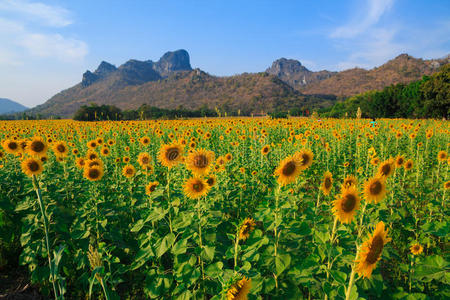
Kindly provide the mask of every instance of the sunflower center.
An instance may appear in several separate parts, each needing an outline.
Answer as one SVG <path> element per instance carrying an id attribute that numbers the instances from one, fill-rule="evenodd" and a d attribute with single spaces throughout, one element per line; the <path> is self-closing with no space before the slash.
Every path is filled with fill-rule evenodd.
<path id="1" fill-rule="evenodd" d="M 343 210 L 343 211 L 347 213 L 352 211 L 356 205 L 357 200 L 355 196 L 356 195 L 348 194 L 344 196 L 341 206 Z"/>
<path id="2" fill-rule="evenodd" d="M 267 153 L 269 149 L 267 147 L 262 150 L 264 151 L 262 152 Z"/>
<path id="3" fill-rule="evenodd" d="M 325 188 L 327 188 L 327 189 L 331 187 L 331 180 L 328 176 L 326 179 L 325 177 L 325 184 L 324 182 Z"/>
<path id="4" fill-rule="evenodd" d="M 61 153 L 63 153 L 67 150 L 66 149 L 64 145 L 58 145 L 57 147 L 57 151 Z"/>
<path id="5" fill-rule="evenodd" d="M 204 168 L 208 166 L 208 159 L 205 155 L 201 154 L 194 157 L 193 162 L 194 166 L 198 168 Z"/>
<path id="6" fill-rule="evenodd" d="M 367 253 L 366 261 L 371 264 L 372 264 L 376 263 L 381 254 L 382 251 L 384 246 L 384 242 L 381 236 L 378 235 L 374 237 L 372 242 L 370 246 L 370 250 L 368 254 Z"/>
<path id="7" fill-rule="evenodd" d="M 369 189 L 371 194 L 373 195 L 377 195 L 381 193 L 382 189 L 382 185 L 380 181 L 375 181 L 377 182 L 373 182 L 370 186 Z"/>
<path id="8" fill-rule="evenodd" d="M 303 161 L 302 162 L 303 165 L 307 165 L 309 163 L 310 159 L 309 155 L 307 154 L 303 154 L 302 157 Z"/>
<path id="9" fill-rule="evenodd" d="M 397 162 L 399 165 L 403 164 L 404 161 L 403 158 L 399 158 L 397 161 Z"/>
<path id="10" fill-rule="evenodd" d="M 8 144 L 8 148 L 12 150 L 16 150 L 18 148 L 18 144 L 15 142 L 11 142 Z"/>
<path id="11" fill-rule="evenodd" d="M 391 168 L 390 164 L 386 164 L 382 166 L 381 171 L 383 175 L 388 175 L 390 173 L 391 169 Z"/>
<path id="12" fill-rule="evenodd" d="M 296 168 L 296 164 L 292 161 L 288 161 L 290 162 L 286 163 L 282 170 L 282 174 L 286 176 L 290 176 L 291 175 L 295 172 Z"/>
<path id="13" fill-rule="evenodd" d="M 203 186 L 199 181 L 198 183 L 194 183 L 192 187 L 193 187 L 193 190 L 197 192 L 201 192 L 203 190 Z"/>
<path id="14" fill-rule="evenodd" d="M 89 163 L 89 167 L 98 166 L 100 165 L 99 162 L 95 161 L 93 161 Z"/>
<path id="15" fill-rule="evenodd" d="M 30 161 L 28 164 L 28 169 L 33 172 L 34 172 L 38 171 L 40 167 L 38 163 L 35 161 Z"/>
<path id="16" fill-rule="evenodd" d="M 168 148 L 166 152 L 166 158 L 170 161 L 176 160 L 178 158 L 179 154 L 179 149 L 175 147 L 170 147 L 172 148 Z"/>
<path id="17" fill-rule="evenodd" d="M 141 160 L 143 164 L 148 164 L 150 160 L 148 156 L 143 156 Z"/>
<path id="18" fill-rule="evenodd" d="M 89 171 L 89 178 L 96 179 L 100 176 L 100 172 L 99 170 L 95 168 L 91 168 Z"/>
<path id="19" fill-rule="evenodd" d="M 33 141 L 30 146 L 30 147 L 32 150 L 33 151 L 39 153 L 43 151 L 45 147 L 44 143 L 43 143 L 40 141 Z"/>
<path id="20" fill-rule="evenodd" d="M 149 189 L 152 193 L 156 188 L 156 185 L 151 185 Z"/>
<path id="21" fill-rule="evenodd" d="M 126 173 L 130 175 L 133 174 L 133 170 L 131 168 L 127 168 L 126 171 Z"/>

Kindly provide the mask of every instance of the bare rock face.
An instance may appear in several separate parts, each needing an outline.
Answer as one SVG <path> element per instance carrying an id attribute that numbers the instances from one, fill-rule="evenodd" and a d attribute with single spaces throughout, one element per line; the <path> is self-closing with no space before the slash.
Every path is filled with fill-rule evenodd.
<path id="1" fill-rule="evenodd" d="M 95 74 L 101 77 L 105 77 L 107 76 L 111 73 L 117 70 L 117 68 L 113 65 L 107 62 L 103 61 L 102 61 L 98 67 L 95 72 Z"/>
<path id="2" fill-rule="evenodd" d="M 291 76 L 295 74 L 302 73 L 303 73 L 307 74 L 312 73 L 298 61 L 293 59 L 280 58 L 272 63 L 272 66 L 265 71 L 268 73 L 279 77 L 286 76 Z"/>
<path id="3" fill-rule="evenodd" d="M 83 76 L 81 84 L 83 87 L 87 87 L 91 85 L 101 79 L 108 77 L 109 75 L 117 70 L 117 68 L 113 65 L 107 62 L 103 61 L 102 61 L 94 73 L 93 73 L 89 70 L 84 73 Z"/>
<path id="4" fill-rule="evenodd" d="M 310 71 L 297 60 L 291 59 L 282 58 L 273 62 L 271 67 L 266 70 L 266 72 L 272 75 L 275 75 L 295 88 L 299 89 L 303 86 L 322 80 L 326 79 L 330 77 L 336 73 L 334 72 L 324 71 L 314 72 Z"/>
<path id="5" fill-rule="evenodd" d="M 190 58 L 188 52 L 182 49 L 175 51 L 166 53 L 162 56 L 158 62 L 154 63 L 154 70 L 158 72 L 161 76 L 166 77 L 174 72 L 179 71 L 191 71 L 192 69 L 190 63 Z"/>
<path id="6" fill-rule="evenodd" d="M 87 87 L 91 85 L 99 79 L 99 76 L 95 74 L 88 70 L 84 73 L 83 74 L 81 85 L 84 87 Z"/>

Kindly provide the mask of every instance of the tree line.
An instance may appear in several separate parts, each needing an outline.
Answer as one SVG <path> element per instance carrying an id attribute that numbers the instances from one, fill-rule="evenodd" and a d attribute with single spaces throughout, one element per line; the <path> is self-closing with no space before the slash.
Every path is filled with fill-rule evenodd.
<path id="1" fill-rule="evenodd" d="M 83 121 L 103 121 L 110 120 L 114 121 L 121 120 L 138 120 L 161 119 L 193 118 L 198 117 L 216 117 L 217 115 L 216 111 L 210 109 L 204 106 L 196 110 L 189 110 L 182 107 L 175 109 L 167 109 L 150 106 L 144 104 L 136 110 L 125 110 L 123 111 L 119 108 L 112 105 L 102 105 L 92 104 L 88 106 L 85 105 L 78 109 L 73 118 L 74 120 Z"/>
<path id="2" fill-rule="evenodd" d="M 342 102 L 338 102 L 332 106 L 319 111 L 320 115 L 326 117 L 355 117 L 359 107 L 363 117 L 378 118 L 448 118 L 450 115 L 450 64 L 446 64 L 436 73 L 430 76 L 424 76 L 421 80 L 405 84 L 397 84 L 386 87 L 380 91 L 370 91 L 354 96 L 348 98 Z"/>

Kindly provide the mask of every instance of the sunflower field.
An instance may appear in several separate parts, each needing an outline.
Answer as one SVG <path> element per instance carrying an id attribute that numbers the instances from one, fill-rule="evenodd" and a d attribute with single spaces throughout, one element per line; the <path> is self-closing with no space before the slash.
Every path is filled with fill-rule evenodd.
<path id="1" fill-rule="evenodd" d="M 23 268 L 32 284 L 47 299 L 378 299 L 446 299 L 450 298 L 448 197 L 449 191 L 449 121 L 382 119 L 375 124 L 363 119 L 326 119 L 206 118 L 199 119 L 164 121 L 79 122 L 68 120 L 26 121 L 0 121 L 0 273 L 11 268 Z"/>

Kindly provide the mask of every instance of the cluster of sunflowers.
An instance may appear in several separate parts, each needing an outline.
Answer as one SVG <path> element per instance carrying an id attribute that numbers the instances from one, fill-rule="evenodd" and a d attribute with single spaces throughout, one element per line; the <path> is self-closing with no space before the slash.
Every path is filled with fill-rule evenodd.
<path id="1" fill-rule="evenodd" d="M 303 119 L 271 120 L 262 118 L 220 119 L 111 122 L 38 121 L 0 122 L 0 179 L 2 183 L 0 197 L 7 205 L 0 205 L 0 219 L 17 217 L 17 231 L 21 261 L 28 266 L 34 282 L 42 286 L 53 285 L 55 299 L 63 299 L 65 291 L 81 297 L 83 287 L 98 283 L 106 298 L 123 297 L 175 298 L 254 299 L 277 297 L 296 298 L 338 298 L 355 299 L 359 295 L 381 297 L 376 287 L 380 281 L 389 282 L 388 292 L 400 293 L 397 287 L 403 285 L 401 293 L 430 293 L 441 283 L 435 281 L 438 275 L 425 275 L 421 267 L 442 254 L 448 220 L 446 205 L 450 159 L 448 155 L 449 122 L 394 120 L 382 120 L 374 127 L 363 120 L 325 120 Z M 62 253 L 55 250 L 57 244 L 64 245 L 66 256 L 74 261 L 60 260 L 66 264 L 60 275 L 55 263 Z M 42 217 L 46 240 L 45 251 L 31 240 L 39 231 Z M 18 184 L 32 187 L 13 199 L 6 191 Z M 39 217 L 29 218 L 37 213 L 30 190 L 36 192 L 41 209 Z M 131 278 L 146 280 L 145 288 L 134 285 Z M 42 258 L 48 258 L 50 271 L 44 272 Z M 57 225 L 65 219 L 70 218 L 70 225 Z M 3 243 L 0 235 L 0 262 Z M 380 270 L 375 271 L 384 255 Z"/>

